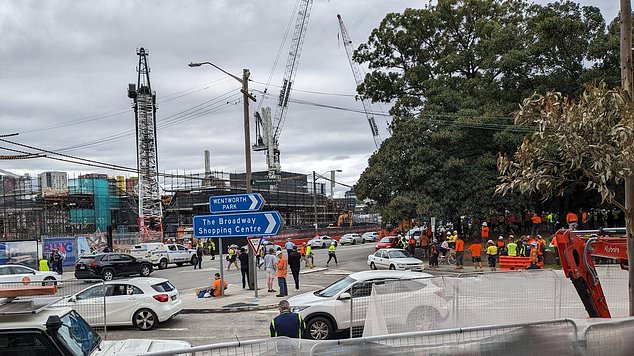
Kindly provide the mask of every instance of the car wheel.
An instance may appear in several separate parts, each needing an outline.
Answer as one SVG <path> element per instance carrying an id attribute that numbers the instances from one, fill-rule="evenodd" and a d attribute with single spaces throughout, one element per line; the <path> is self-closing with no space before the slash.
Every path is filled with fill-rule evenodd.
<path id="1" fill-rule="evenodd" d="M 371 262 L 370 265 L 370 269 L 372 270 L 376 270 L 377 268 L 374 262 Z"/>
<path id="2" fill-rule="evenodd" d="M 396 268 L 392 263 L 389 267 L 389 270 L 396 270 Z"/>
<path id="3" fill-rule="evenodd" d="M 306 335 L 309 339 L 318 340 L 323 340 L 330 339 L 332 335 L 333 331 L 333 327 L 331 323 L 327 318 L 321 316 L 310 319 L 307 324 Z"/>
<path id="4" fill-rule="evenodd" d="M 158 323 L 158 319 L 156 315 L 152 310 L 148 309 L 140 309 L 134 313 L 133 318 L 133 325 L 140 330 L 147 331 L 153 329 Z"/>
<path id="5" fill-rule="evenodd" d="M 151 273 L 151 267 L 147 264 L 143 264 L 141 267 L 140 272 L 141 276 L 146 277 L 148 277 Z"/>
<path id="6" fill-rule="evenodd" d="M 179 267 L 183 266 L 183 262 L 178 262 L 175 264 Z"/>
<path id="7" fill-rule="evenodd" d="M 326 247 L 326 244 L 324 243 L 323 242 L 321 247 L 324 248 Z"/>
<path id="8" fill-rule="evenodd" d="M 416 331 L 422 331 L 435 329 L 437 327 L 440 320 L 440 313 L 435 308 L 427 306 L 423 306 L 415 309 L 411 311 L 407 319 L 407 325 Z"/>
<path id="9" fill-rule="evenodd" d="M 42 283 L 42 286 L 46 286 L 57 285 L 57 282 L 55 278 L 53 277 L 46 277 Z"/>
<path id="10" fill-rule="evenodd" d="M 351 244 L 354 245 L 356 244 L 356 240 L 353 239 Z"/>
<path id="11" fill-rule="evenodd" d="M 104 281 L 109 281 L 113 280 L 115 275 L 113 270 L 109 269 L 105 269 L 102 273 L 102 277 Z"/>
<path id="12" fill-rule="evenodd" d="M 158 265 L 159 269 L 166 269 L 168 264 L 168 263 L 167 259 L 161 259 Z"/>

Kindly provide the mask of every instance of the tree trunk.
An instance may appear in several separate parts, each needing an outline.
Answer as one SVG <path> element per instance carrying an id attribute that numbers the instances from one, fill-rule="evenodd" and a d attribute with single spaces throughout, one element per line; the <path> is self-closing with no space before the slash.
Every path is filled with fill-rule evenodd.
<path id="1" fill-rule="evenodd" d="M 621 82 L 622 88 L 627 97 L 626 105 L 631 105 L 632 101 L 632 23 L 631 4 L 630 0 L 620 0 L 620 50 Z M 629 293 L 629 315 L 634 317 L 634 215 L 633 207 L 634 201 L 634 177 L 630 174 L 625 180 L 625 214 L 627 247 L 628 255 L 629 275 L 628 291 Z"/>

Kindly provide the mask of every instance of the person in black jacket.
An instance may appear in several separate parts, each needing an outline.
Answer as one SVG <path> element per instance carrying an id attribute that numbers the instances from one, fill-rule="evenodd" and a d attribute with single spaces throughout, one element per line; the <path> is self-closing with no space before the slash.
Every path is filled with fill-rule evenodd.
<path id="1" fill-rule="evenodd" d="M 271 337 L 285 336 L 291 338 L 299 338 L 301 339 L 305 331 L 305 324 L 300 314 L 291 312 L 291 308 L 287 300 L 281 300 L 278 306 L 280 314 L 273 319 L 269 328 L 269 333 Z"/>
<path id="2" fill-rule="evenodd" d="M 299 275 L 301 260 L 301 255 L 298 251 L 297 246 L 293 246 L 293 247 L 288 257 L 288 263 L 292 273 L 294 279 L 295 285 L 295 291 L 299 291 Z"/>
<path id="3" fill-rule="evenodd" d="M 249 268 L 249 258 L 248 254 L 243 247 L 242 249 L 241 247 L 240 253 L 238 256 L 238 258 L 240 262 L 240 267 L 242 278 L 242 285 L 243 289 L 245 289 L 248 282 Z"/>

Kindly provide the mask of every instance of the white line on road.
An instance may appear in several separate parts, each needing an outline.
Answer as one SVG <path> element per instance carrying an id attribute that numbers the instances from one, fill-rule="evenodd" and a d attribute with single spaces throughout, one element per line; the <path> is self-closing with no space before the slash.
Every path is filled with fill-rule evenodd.
<path id="1" fill-rule="evenodd" d="M 158 328 L 157 331 L 187 331 L 190 329 L 186 328 Z"/>

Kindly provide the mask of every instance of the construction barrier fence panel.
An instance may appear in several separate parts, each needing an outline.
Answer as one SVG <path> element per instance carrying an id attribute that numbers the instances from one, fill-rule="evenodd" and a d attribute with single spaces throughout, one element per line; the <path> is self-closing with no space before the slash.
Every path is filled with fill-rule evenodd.
<path id="1" fill-rule="evenodd" d="M 200 346 L 185 350 L 179 350 L 160 352 L 146 353 L 145 356 L 226 356 L 251 355 L 255 356 L 274 355 L 286 355 L 291 356 L 300 354 L 298 341 L 285 337 L 277 337 L 266 339 L 250 340 L 239 342 L 222 343 L 211 345 Z"/>
<path id="2" fill-rule="evenodd" d="M 25 289 L 35 286 L 57 285 L 56 293 L 52 295 L 45 295 L 24 297 L 20 297 L 15 300 L 33 299 L 36 298 L 50 298 L 55 297 L 58 299 L 50 307 L 69 307 L 75 310 L 101 335 L 103 339 L 107 339 L 107 327 L 108 323 L 106 303 L 106 298 L 108 291 L 114 285 L 106 285 L 104 281 L 100 280 L 71 280 L 59 282 L 53 282 L 49 281 L 43 282 L 25 281 L 24 282 L 12 283 L 0 282 L 0 291 L 4 289 Z"/>

